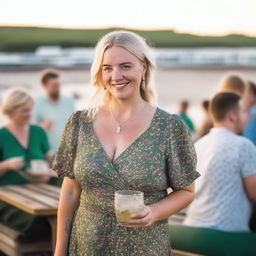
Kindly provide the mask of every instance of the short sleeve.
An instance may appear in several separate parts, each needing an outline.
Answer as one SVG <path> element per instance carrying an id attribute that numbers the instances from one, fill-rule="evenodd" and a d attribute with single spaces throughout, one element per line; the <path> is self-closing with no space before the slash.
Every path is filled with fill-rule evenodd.
<path id="1" fill-rule="evenodd" d="M 256 174 L 256 148 L 254 144 L 250 141 L 246 139 L 243 144 L 240 148 L 241 149 L 240 152 L 239 157 L 241 165 L 239 166 L 243 167 L 241 169 L 241 174 L 243 178 L 250 176 L 254 174 Z"/>
<path id="2" fill-rule="evenodd" d="M 81 112 L 82 111 L 75 111 L 69 118 L 65 127 L 61 140 L 61 142 L 56 155 L 53 162 L 52 169 L 57 172 L 58 176 L 61 177 L 65 177 L 74 178 L 73 166 L 76 155 L 77 141 L 79 130 L 79 119 Z"/>
<path id="3" fill-rule="evenodd" d="M 3 161 L 3 151 L 1 143 L 0 146 L 0 161 Z"/>
<path id="4" fill-rule="evenodd" d="M 193 142 L 192 141 L 191 135 L 187 126 L 178 115 L 170 115 L 169 118 L 166 129 L 166 144 L 167 142 L 166 151 L 166 168 L 169 185 L 174 191 L 179 190 L 186 186 L 190 185 L 194 180 L 201 175 L 196 171 L 196 154 Z"/>

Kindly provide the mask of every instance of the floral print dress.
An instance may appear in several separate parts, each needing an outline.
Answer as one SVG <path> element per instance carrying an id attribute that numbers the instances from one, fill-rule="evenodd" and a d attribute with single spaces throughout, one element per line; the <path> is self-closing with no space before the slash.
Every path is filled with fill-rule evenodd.
<path id="1" fill-rule="evenodd" d="M 55 159 L 53 167 L 60 177 L 75 178 L 82 188 L 79 207 L 76 211 L 72 228 L 69 247 L 69 255 L 74 256 L 171 256 L 171 247 L 168 232 L 168 220 L 162 220 L 149 227 L 141 228 L 132 228 L 121 226 L 117 223 L 114 211 L 114 192 L 118 190 L 138 190 L 144 192 L 145 204 L 152 204 L 167 196 L 167 188 L 171 188 L 176 191 L 192 183 L 200 175 L 195 171 L 196 163 L 196 157 L 194 148 L 188 128 L 180 118 L 157 108 L 150 125 L 137 139 L 112 162 L 106 154 L 93 130 L 93 124 L 87 119 L 87 111 L 78 111 L 72 114 L 67 123 L 58 152 Z"/>

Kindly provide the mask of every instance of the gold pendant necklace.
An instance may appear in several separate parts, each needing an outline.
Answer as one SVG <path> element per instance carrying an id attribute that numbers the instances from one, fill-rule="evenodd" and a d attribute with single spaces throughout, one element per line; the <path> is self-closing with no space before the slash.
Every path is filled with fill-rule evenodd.
<path id="1" fill-rule="evenodd" d="M 112 112 L 110 108 L 109 109 L 110 112 L 112 117 L 115 121 L 117 124 L 116 130 L 116 134 L 120 134 L 122 130 L 121 126 L 133 117 L 142 112 L 146 106 L 148 104 L 145 104 L 141 109 L 134 114 L 132 115 L 127 119 L 121 123 L 119 122 Z"/>

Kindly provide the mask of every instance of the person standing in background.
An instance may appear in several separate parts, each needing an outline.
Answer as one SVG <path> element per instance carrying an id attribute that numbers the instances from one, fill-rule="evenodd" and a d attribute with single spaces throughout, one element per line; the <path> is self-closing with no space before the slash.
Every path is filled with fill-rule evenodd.
<path id="1" fill-rule="evenodd" d="M 53 69 L 46 69 L 42 71 L 40 81 L 43 88 L 45 92 L 45 95 L 40 95 L 36 100 L 33 116 L 33 120 L 37 123 L 41 125 L 47 132 L 49 139 L 51 149 L 51 153 L 53 156 L 56 154 L 60 139 L 61 136 L 68 118 L 71 115 L 75 108 L 74 105 L 74 98 L 61 95 L 61 88 L 60 75 L 58 71 Z"/>
<path id="2" fill-rule="evenodd" d="M 256 145 L 256 84 L 252 81 L 248 81 L 248 85 L 245 91 L 244 97 L 245 107 L 249 111 L 250 115 L 250 119 L 246 126 L 242 135 L 251 141 Z M 252 206 L 253 209 L 252 212 L 251 218 L 249 223 L 250 229 L 254 232 L 256 232 L 256 203 L 254 202 Z"/>
<path id="3" fill-rule="evenodd" d="M 193 123 L 192 121 L 187 114 L 187 112 L 189 105 L 188 101 L 183 100 L 183 101 L 180 102 L 179 107 L 179 116 L 184 120 L 188 127 L 191 133 L 195 132 L 195 128 Z"/>
<path id="4" fill-rule="evenodd" d="M 256 145 L 256 85 L 254 82 L 250 81 L 248 83 L 248 87 L 245 93 L 245 106 L 248 110 L 250 113 L 250 120 L 247 124 L 244 131 L 243 135 L 250 140 Z"/>
<path id="5" fill-rule="evenodd" d="M 220 84 L 218 92 L 219 91 L 227 91 L 239 94 L 243 101 L 243 97 L 245 93 L 247 85 L 246 81 L 239 75 L 235 73 L 231 73 L 224 77 Z"/>
<path id="6" fill-rule="evenodd" d="M 209 133 L 210 129 L 213 128 L 213 124 L 209 113 L 209 100 L 203 100 L 201 104 L 201 108 L 203 112 L 203 119 L 199 126 L 197 131 L 198 133 L 198 138 L 200 138 Z"/>
<path id="7" fill-rule="evenodd" d="M 256 202 L 256 149 L 252 142 L 241 136 L 244 128 L 248 120 L 248 113 L 238 94 L 230 92 L 220 92 L 214 96 L 210 103 L 209 108 L 214 125 L 210 132 L 195 143 L 195 147 L 197 155 L 197 171 L 202 175 L 197 183 L 195 199 L 188 208 L 186 217 L 183 225 L 173 226 L 170 233 L 174 248 L 210 256 L 239 256 L 243 255 L 250 256 L 255 256 L 255 250 L 256 234 L 250 231 L 249 222 L 252 211 L 252 202 Z"/>
<path id="8" fill-rule="evenodd" d="M 226 231 L 249 231 L 248 222 L 250 214 L 250 199 L 256 200 L 256 188 L 251 184 L 256 184 L 256 149 L 250 141 L 240 136 L 248 120 L 248 113 L 241 103 L 239 95 L 231 92 L 220 92 L 214 96 L 210 104 L 210 111 L 214 125 L 209 134 L 197 141 L 195 145 L 198 160 L 197 171 L 202 175 L 197 184 L 196 193 L 197 197 L 188 209 L 185 224 L 193 226 L 208 227 Z M 243 214 L 235 212 L 238 206 L 243 208 Z"/>

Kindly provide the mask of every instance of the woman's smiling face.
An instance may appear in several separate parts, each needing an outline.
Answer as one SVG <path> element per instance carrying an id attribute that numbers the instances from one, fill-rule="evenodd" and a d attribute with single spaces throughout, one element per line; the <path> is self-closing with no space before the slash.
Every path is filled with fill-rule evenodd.
<path id="1" fill-rule="evenodd" d="M 29 100 L 29 101 L 25 103 L 21 106 L 18 107 L 9 114 L 9 118 L 13 120 L 15 123 L 20 124 L 28 124 L 30 121 L 32 113 L 32 110 L 34 105 L 33 101 Z"/>
<path id="2" fill-rule="evenodd" d="M 144 74 L 146 70 L 144 63 L 139 60 L 136 56 L 132 54 L 127 50 L 121 47 L 117 46 L 112 46 L 105 51 L 103 58 L 102 67 L 102 80 L 104 85 L 109 92 L 112 96 L 114 98 L 121 100 L 126 100 L 131 98 L 140 96 L 140 87 Z"/>

